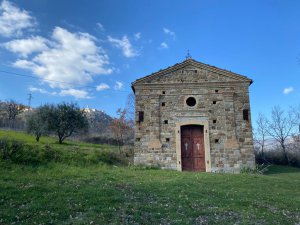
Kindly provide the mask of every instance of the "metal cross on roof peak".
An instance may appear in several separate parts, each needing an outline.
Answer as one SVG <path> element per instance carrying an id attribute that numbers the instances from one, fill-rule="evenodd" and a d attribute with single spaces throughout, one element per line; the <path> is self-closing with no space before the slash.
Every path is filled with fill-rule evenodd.
<path id="1" fill-rule="evenodd" d="M 189 50 L 187 50 L 186 60 L 191 59 L 192 58 L 190 54 Z"/>

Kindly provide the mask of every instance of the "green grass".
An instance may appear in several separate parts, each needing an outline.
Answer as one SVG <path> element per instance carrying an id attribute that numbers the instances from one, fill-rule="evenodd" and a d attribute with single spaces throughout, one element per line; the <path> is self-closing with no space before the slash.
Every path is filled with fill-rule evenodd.
<path id="1" fill-rule="evenodd" d="M 300 200 L 300 171 L 291 169 L 293 179 L 285 172 L 281 174 L 276 172 L 276 176 L 270 175 L 241 175 L 196 173 L 116 167 L 112 166 L 92 166 L 84 167 L 61 164 L 52 164 L 36 167 L 16 165 L 1 161 L 0 188 L 0 224 L 10 224 L 14 222 L 18 224 L 151 224 L 296 224 L 300 222 L 299 212 Z M 279 167 L 272 167 L 276 171 Z"/>
<path id="2" fill-rule="evenodd" d="M 43 137 L 40 142 L 36 142 L 34 137 L 23 132 L 7 131 L 2 130 L 0 133 L 0 145 L 4 150 L 0 150 L 0 158 L 8 159 L 15 163 L 29 165 L 38 165 L 53 162 L 62 162 L 67 164 L 86 165 L 103 163 L 114 164 L 128 164 L 132 159 L 132 153 L 129 149 L 125 149 L 120 152 L 116 146 L 94 144 L 75 141 L 67 141 L 62 144 L 58 144 L 57 139 L 50 137 Z"/>
<path id="3" fill-rule="evenodd" d="M 76 141 L 71 141 L 67 139 L 63 144 L 59 144 L 58 142 L 58 138 L 54 137 L 41 137 L 39 142 L 36 142 L 35 137 L 32 135 L 27 134 L 23 132 L 19 132 L 8 130 L 0 130 L 0 138 L 5 138 L 23 141 L 29 144 L 36 144 L 41 145 L 50 144 L 54 146 L 58 146 L 60 148 L 72 148 L 76 147 L 87 148 L 101 149 L 105 148 L 116 149 L 118 148 L 116 146 L 104 145 L 95 144 Z"/>
<path id="4" fill-rule="evenodd" d="M 146 169 L 102 164 L 78 165 L 63 163 L 49 163 L 37 166 L 20 165 L 1 160 L 0 165 L 0 224 L 179 224 L 290 224 L 300 224 L 300 169 L 296 168 L 276 166 L 271 166 L 266 175 L 196 173 Z"/>

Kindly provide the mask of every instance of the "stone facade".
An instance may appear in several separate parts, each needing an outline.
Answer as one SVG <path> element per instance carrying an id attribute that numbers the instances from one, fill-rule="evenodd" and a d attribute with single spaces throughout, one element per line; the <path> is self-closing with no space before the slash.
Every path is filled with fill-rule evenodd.
<path id="1" fill-rule="evenodd" d="M 242 167 L 254 167 L 255 163 L 253 148 L 249 95 L 249 90 L 252 80 L 232 72 L 201 63 L 189 58 L 183 62 L 135 81 L 132 85 L 136 98 L 136 117 L 135 136 L 134 165 L 140 165 L 159 166 L 163 168 L 182 170 L 181 159 L 182 148 L 180 132 L 181 127 L 185 125 L 200 125 L 204 131 L 205 171 L 210 172 L 239 172 Z"/>

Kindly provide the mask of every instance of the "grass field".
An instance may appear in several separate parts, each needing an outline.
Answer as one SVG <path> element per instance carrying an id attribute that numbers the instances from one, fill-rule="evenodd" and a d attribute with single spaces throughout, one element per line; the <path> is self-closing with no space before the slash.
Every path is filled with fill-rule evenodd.
<path id="1" fill-rule="evenodd" d="M 22 132 L 8 131 L 0 130 L 0 149 L 2 145 L 4 151 L 0 152 L 0 159 L 2 154 L 2 158 L 9 158 L 13 163 L 28 165 L 41 165 L 51 162 L 60 162 L 68 164 L 83 165 L 97 164 L 101 163 L 116 164 L 121 164 L 125 165 L 132 160 L 132 150 L 128 149 L 125 149 L 120 152 L 116 146 L 106 145 L 100 145 L 75 141 L 66 141 L 62 144 L 58 144 L 57 138 L 51 137 L 42 137 L 39 142 L 35 142 L 35 137 Z"/>
<path id="2" fill-rule="evenodd" d="M 296 168 L 277 166 L 271 166 L 265 175 L 243 175 L 180 172 L 100 164 L 84 165 L 69 165 L 65 163 L 49 163 L 37 166 L 21 165 L 2 160 L 0 164 L 0 224 L 300 224 L 300 169 Z"/>
<path id="3" fill-rule="evenodd" d="M 54 146 L 56 146 L 60 148 L 71 148 L 75 146 L 76 147 L 86 148 L 103 149 L 108 148 L 117 150 L 116 149 L 118 148 L 116 146 L 106 145 L 101 145 L 89 143 L 80 142 L 76 141 L 71 141 L 67 139 L 63 144 L 58 144 L 58 138 L 54 137 L 41 137 L 39 142 L 37 143 L 34 136 L 33 135 L 29 135 L 23 132 L 19 132 L 7 130 L 0 130 L 0 138 L 4 138 L 18 140 L 23 141 L 30 144 L 36 144 L 41 145 L 50 144 Z"/>

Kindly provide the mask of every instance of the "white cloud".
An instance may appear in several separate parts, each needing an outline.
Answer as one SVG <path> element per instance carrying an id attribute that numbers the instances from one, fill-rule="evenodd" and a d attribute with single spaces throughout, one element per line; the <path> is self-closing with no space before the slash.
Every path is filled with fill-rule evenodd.
<path id="1" fill-rule="evenodd" d="M 43 42 L 48 47 L 43 50 L 39 49 L 40 52 L 28 59 L 18 59 L 14 64 L 15 67 L 26 69 L 31 71 L 40 78 L 45 80 L 52 88 L 58 88 L 65 89 L 80 85 L 80 86 L 85 85 L 93 81 L 93 76 L 100 74 L 111 74 L 114 69 L 106 67 L 109 65 L 109 58 L 101 47 L 96 46 L 94 37 L 86 33 L 72 33 L 65 29 L 58 27 L 56 27 L 53 32 L 51 39 Z M 27 52 L 19 50 L 21 54 L 26 55 Z M 25 38 L 22 43 L 27 43 Z M 20 44 L 22 41 L 18 40 Z"/>
<path id="2" fill-rule="evenodd" d="M 175 32 L 174 32 L 167 28 L 163 28 L 164 33 L 171 36 L 174 40 L 176 36 Z"/>
<path id="3" fill-rule="evenodd" d="M 36 66 L 35 63 L 31 62 L 27 60 L 20 59 L 16 61 L 13 65 L 16 67 L 30 70 Z M 43 79 L 42 76 L 41 78 Z"/>
<path id="4" fill-rule="evenodd" d="M 92 98 L 87 91 L 83 90 L 73 89 L 64 89 L 59 91 L 61 92 L 54 92 L 56 91 L 50 92 L 52 91 L 47 91 L 46 89 L 34 87 L 30 86 L 32 87 L 29 87 L 29 91 L 31 92 L 35 92 L 43 94 L 55 95 L 64 96 L 71 96 L 76 98 L 77 99 L 88 99 Z"/>
<path id="5" fill-rule="evenodd" d="M 99 22 L 97 23 L 96 24 L 101 31 L 104 31 L 105 30 L 103 24 Z"/>
<path id="6" fill-rule="evenodd" d="M 162 49 L 168 49 L 168 47 L 167 43 L 163 42 L 161 43 L 159 48 Z"/>
<path id="7" fill-rule="evenodd" d="M 141 32 L 137 32 L 139 33 L 135 33 L 134 36 L 135 40 L 139 40 L 141 37 Z"/>
<path id="8" fill-rule="evenodd" d="M 115 90 L 119 90 L 122 89 L 123 85 L 123 83 L 118 81 L 116 81 L 115 87 L 114 85 Z"/>
<path id="9" fill-rule="evenodd" d="M 289 94 L 294 91 L 294 88 L 292 87 L 287 87 L 289 88 L 284 88 L 283 93 L 285 94 Z"/>
<path id="10" fill-rule="evenodd" d="M 37 92 L 45 94 L 49 92 L 44 89 L 34 87 L 30 87 L 29 90 L 29 91 L 33 92 Z"/>
<path id="11" fill-rule="evenodd" d="M 36 52 L 40 52 L 49 48 L 47 46 L 46 44 L 47 40 L 43 38 L 38 36 L 35 36 L 27 39 L 21 39 L 13 40 L 4 44 L 4 47 L 12 52 L 20 54 L 22 57 L 26 57 L 30 54 Z"/>
<path id="12" fill-rule="evenodd" d="M 113 38 L 110 36 L 108 36 L 108 41 L 114 45 L 116 47 L 122 50 L 124 56 L 128 58 L 134 57 L 139 55 L 137 51 L 133 49 L 132 45 L 126 35 L 125 35 L 120 39 Z"/>
<path id="13" fill-rule="evenodd" d="M 110 86 L 104 83 L 100 83 L 102 84 L 99 84 L 96 88 L 97 91 L 101 91 L 106 90 L 110 88 Z"/>
<path id="14" fill-rule="evenodd" d="M 22 34 L 24 30 L 26 30 L 31 29 L 36 26 L 36 22 L 34 18 L 25 10 L 23 10 L 19 8 L 12 3 L 6 0 L 3 0 L 1 4 L 0 5 L 0 35 L 2 35 L 6 37 L 17 36 L 23 35 Z"/>
<path id="15" fill-rule="evenodd" d="M 42 88 L 30 87 L 29 86 L 29 91 L 32 92 L 36 92 L 44 94 L 56 95 L 58 93 L 56 92 L 50 92 Z"/>
<path id="16" fill-rule="evenodd" d="M 88 92 L 84 90 L 72 89 L 73 88 L 69 89 L 61 90 L 59 94 L 61 96 L 70 96 L 74 97 L 78 99 L 89 99 L 91 98 L 88 93 Z"/>

